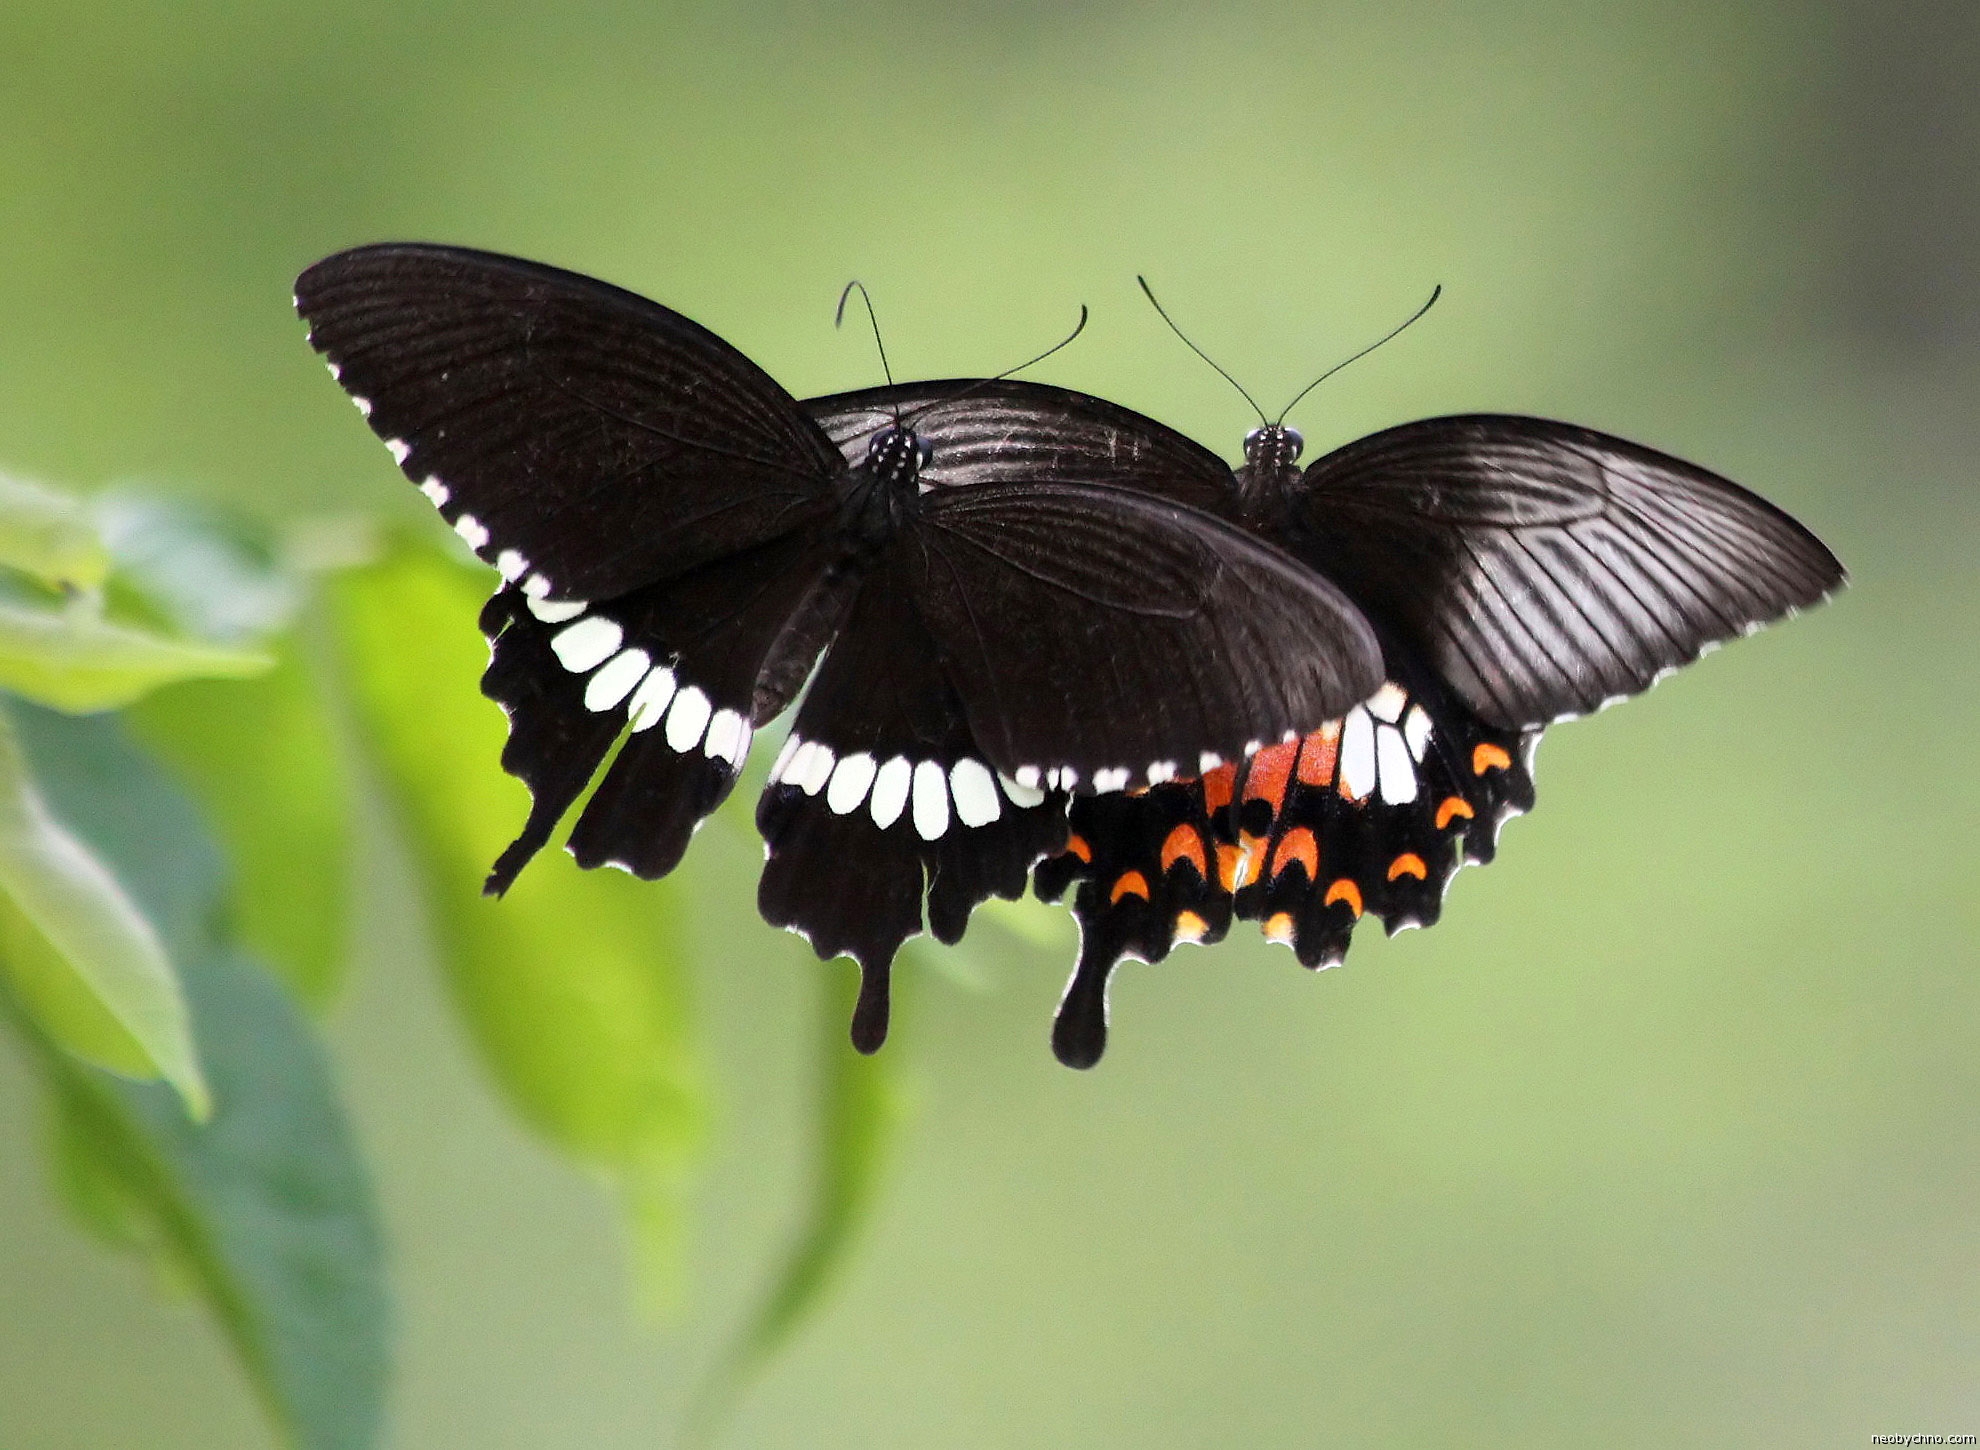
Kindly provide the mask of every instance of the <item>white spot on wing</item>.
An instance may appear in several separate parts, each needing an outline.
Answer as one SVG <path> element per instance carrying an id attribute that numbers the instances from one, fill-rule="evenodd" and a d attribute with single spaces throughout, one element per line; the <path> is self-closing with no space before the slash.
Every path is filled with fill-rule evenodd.
<path id="1" fill-rule="evenodd" d="M 526 595 L 526 608 L 539 621 L 550 624 L 561 623 L 584 614 L 589 604 L 585 601 L 552 601 L 533 595 Z"/>
<path id="2" fill-rule="evenodd" d="M 528 567 L 527 560 L 516 549 L 505 549 L 497 556 L 496 565 L 498 571 L 506 581 L 513 582 L 527 572 Z"/>
<path id="3" fill-rule="evenodd" d="M 835 761 L 834 751 L 817 742 L 808 742 L 809 757 L 800 752 L 800 761 L 794 761 L 787 783 L 795 784 L 809 796 L 815 796 L 824 786 L 833 772 Z"/>
<path id="4" fill-rule="evenodd" d="M 710 719 L 712 706 L 708 696 L 698 687 L 688 686 L 678 693 L 669 709 L 665 727 L 665 735 L 668 745 L 677 752 L 685 753 L 699 743 Z"/>
<path id="5" fill-rule="evenodd" d="M 553 587 L 550 581 L 540 573 L 534 573 L 523 583 L 522 590 L 527 597 L 539 599 L 547 598 Z M 429 480 L 431 484 L 436 480 Z"/>
<path id="6" fill-rule="evenodd" d="M 1146 768 L 1145 777 L 1150 786 L 1166 782 L 1174 778 L 1178 768 L 1176 762 L 1164 760 L 1150 763 Z"/>
<path id="7" fill-rule="evenodd" d="M 372 414 L 373 406 L 370 400 L 360 395 L 351 394 L 351 400 L 363 417 L 369 418 Z M 333 376 L 336 376 L 333 364 Z"/>
<path id="8" fill-rule="evenodd" d="M 1417 761 L 1422 761 L 1433 730 L 1433 722 L 1425 710 L 1418 706 L 1411 710 L 1403 725 L 1403 733 L 1411 755 Z"/>
<path id="9" fill-rule="evenodd" d="M 1376 731 L 1376 751 L 1378 760 L 1380 789 L 1383 800 L 1391 804 L 1405 804 L 1417 799 L 1418 785 L 1414 765 L 1402 734 L 1394 726 L 1382 725 Z"/>
<path id="10" fill-rule="evenodd" d="M 788 735 L 773 762 L 768 777 L 768 783 L 773 784 L 779 783 L 783 778 L 786 768 L 803 743 L 800 737 L 793 733 Z"/>
<path id="11" fill-rule="evenodd" d="M 1366 703 L 1366 709 L 1379 720 L 1392 724 L 1397 722 L 1407 701 L 1407 693 L 1394 682 L 1385 682 Z"/>
<path id="12" fill-rule="evenodd" d="M 1358 706 L 1347 714 L 1342 732 L 1339 761 L 1339 778 L 1343 788 L 1354 799 L 1364 799 L 1375 789 L 1377 782 L 1375 746 L 1373 721 L 1366 710 Z"/>
<path id="13" fill-rule="evenodd" d="M 1042 777 L 1039 767 L 1032 765 L 1025 765 L 1017 768 L 1013 777 L 1016 784 L 1023 789 L 1036 791 L 1039 787 Z"/>
<path id="14" fill-rule="evenodd" d="M 677 687 L 676 677 L 670 668 L 654 669 L 641 683 L 630 700 L 631 728 L 634 732 L 644 731 L 659 723 Z"/>
<path id="15" fill-rule="evenodd" d="M 473 514 L 464 512 L 458 516 L 453 526 L 455 531 L 471 548 L 477 551 L 486 546 L 491 538 L 489 532 Z"/>
<path id="16" fill-rule="evenodd" d="M 983 763 L 972 758 L 964 758 L 951 768 L 949 783 L 953 796 L 956 816 L 964 826 L 973 828 L 983 826 L 995 821 L 1001 813 L 1000 799 L 993 775 Z"/>
<path id="17" fill-rule="evenodd" d="M 650 657 L 644 650 L 628 649 L 616 655 L 593 675 L 587 683 L 583 699 L 586 710 L 601 712 L 614 708 L 630 694 L 646 675 L 651 665 Z"/>
<path id="18" fill-rule="evenodd" d="M 1030 808 L 1041 804 L 1044 799 L 1044 792 L 1036 787 L 1027 787 L 1011 779 L 999 776 L 999 783 L 1005 795 L 1020 808 Z"/>
<path id="19" fill-rule="evenodd" d="M 899 755 L 890 759 L 879 768 L 872 786 L 869 808 L 875 824 L 882 829 L 889 827 L 899 818 L 908 800 L 913 769 L 909 761 Z"/>
<path id="20" fill-rule="evenodd" d="M 921 761 L 915 766 L 912 787 L 912 820 L 917 833 L 925 840 L 938 839 L 948 827 L 949 803 L 946 773 L 937 761 Z"/>
<path id="21" fill-rule="evenodd" d="M 615 622 L 601 616 L 593 616 L 569 625 L 551 639 L 552 649 L 566 669 L 578 673 L 590 671 L 618 651 L 623 639 L 622 628 Z"/>
<path id="22" fill-rule="evenodd" d="M 1215 753 L 1206 751 L 1200 754 L 1198 764 L 1199 774 L 1207 774 L 1221 767 L 1223 763 L 1222 757 Z"/>
<path id="23" fill-rule="evenodd" d="M 409 457 L 411 450 L 410 446 L 402 440 L 397 438 L 384 440 L 396 463 L 403 466 Z"/>
<path id="24" fill-rule="evenodd" d="M 739 764 L 748 730 L 739 712 L 726 708 L 715 713 L 709 725 L 703 745 L 704 752 L 710 759 L 718 757 L 729 760 L 732 765 Z"/>
<path id="25" fill-rule="evenodd" d="M 844 757 L 835 767 L 826 790 L 826 804 L 835 814 L 846 815 L 856 809 L 866 797 L 867 790 L 873 783 L 878 767 L 873 757 L 864 751 Z"/>
<path id="26" fill-rule="evenodd" d="M 437 476 L 430 476 L 419 486 L 421 492 L 437 507 L 443 507 L 450 497 L 450 490 Z"/>

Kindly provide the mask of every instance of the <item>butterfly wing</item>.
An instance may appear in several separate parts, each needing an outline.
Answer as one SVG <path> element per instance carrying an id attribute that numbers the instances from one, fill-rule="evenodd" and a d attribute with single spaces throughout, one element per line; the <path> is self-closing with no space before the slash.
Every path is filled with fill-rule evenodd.
<path id="1" fill-rule="evenodd" d="M 569 843 L 580 866 L 615 865 L 651 880 L 676 866 L 695 828 L 730 791 L 750 748 L 753 730 L 784 708 L 850 599 L 849 578 L 831 544 L 792 534 L 610 601 L 582 606 L 539 600 L 512 583 L 492 597 L 481 618 L 493 651 L 482 689 L 506 709 L 511 727 L 502 766 L 531 788 L 532 808 L 521 835 L 497 860 L 487 890 L 499 894 L 546 842 L 622 736 L 623 744 L 578 818 Z"/>
<path id="2" fill-rule="evenodd" d="M 1074 889 L 1073 911 L 1081 927 L 1081 953 L 1054 1026 L 1054 1050 L 1068 1066 L 1091 1067 L 1105 1050 L 1108 978 L 1123 958 L 1159 961 L 1178 943 L 1216 940 L 1234 917 L 1259 921 L 1267 937 L 1292 947 L 1304 965 L 1323 968 L 1343 961 L 1353 930 L 1365 914 L 1382 918 L 1390 931 L 1433 924 L 1457 867 L 1491 860 L 1503 820 L 1532 807 L 1530 754 L 1540 730 L 1506 731 L 1486 726 L 1404 650 L 1390 650 L 1391 677 L 1368 700 L 1299 740 L 1267 746 L 1243 762 L 1127 797 L 1074 797 L 1067 850 L 1035 870 L 1037 893 L 1051 901 Z"/>
<path id="3" fill-rule="evenodd" d="M 803 405 L 852 465 L 864 460 L 871 435 L 905 418 L 932 450 L 921 480 L 933 490 L 996 483 L 1071 481 L 1129 487 L 1212 513 L 1227 514 L 1235 505 L 1235 483 L 1229 466 L 1209 450 L 1151 419 L 1093 396 L 1041 384 L 961 379 L 889 386 L 810 400 Z"/>
<path id="4" fill-rule="evenodd" d="M 933 641 L 914 610 L 899 556 L 893 554 L 862 583 L 844 628 L 830 647 L 772 771 L 757 813 L 768 856 L 760 884 L 759 904 L 766 921 L 803 933 L 821 957 L 849 953 L 863 968 L 852 1039 L 864 1051 L 876 1050 L 887 1032 L 889 966 L 902 941 L 921 930 L 925 894 L 929 927 L 944 943 L 960 940 L 973 907 L 992 894 L 1014 899 L 1023 893 L 1032 863 L 1061 845 L 1065 832 L 1063 798 L 1000 780 L 980 749 Z"/>
<path id="5" fill-rule="evenodd" d="M 1538 725 L 1638 692 L 1712 645 L 1821 600 L 1845 581 L 1840 563 L 1808 530 L 1773 505 L 1721 477 L 1668 456 L 1591 430 L 1532 418 L 1480 415 L 1425 420 L 1373 434 L 1326 456 L 1307 470 L 1298 505 L 1299 537 L 1286 545 L 1394 625 L 1485 721 L 1504 728 Z"/>
<path id="6" fill-rule="evenodd" d="M 453 247 L 386 243 L 334 254 L 306 270 L 296 283 L 296 301 L 315 346 L 406 470 L 482 558 L 541 594 L 564 600 L 606 601 L 828 516 L 843 459 L 784 389 L 728 344 L 678 313 L 600 281 L 519 259 Z"/>
<path id="7" fill-rule="evenodd" d="M 1106 791 L 1199 772 L 1205 753 L 1227 758 L 1340 714 L 1382 681 L 1380 648 L 1365 618 L 1338 590 L 1276 549 L 1211 516 L 1121 487 L 1035 482 L 950 488 L 925 495 L 919 523 L 898 544 L 914 599 L 987 760 L 1018 783 Z"/>

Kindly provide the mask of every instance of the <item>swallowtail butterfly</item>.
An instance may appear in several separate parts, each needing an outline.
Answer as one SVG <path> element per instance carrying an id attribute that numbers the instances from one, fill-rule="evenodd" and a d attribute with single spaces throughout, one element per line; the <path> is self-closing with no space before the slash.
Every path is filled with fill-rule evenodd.
<path id="1" fill-rule="evenodd" d="M 1058 392 L 931 390 L 871 415 L 847 449 L 742 353 L 680 314 L 597 280 L 510 257 L 430 244 L 382 244 L 334 254 L 302 273 L 295 294 L 312 343 L 407 474 L 501 582 L 479 618 L 493 648 L 483 687 L 510 716 L 502 766 L 530 787 L 532 810 L 487 882 L 498 895 L 551 836 L 617 746 L 568 837 L 578 863 L 661 877 L 737 779 L 756 730 L 786 708 L 817 669 L 757 812 L 769 851 L 758 898 L 766 919 L 805 934 L 821 956 L 850 953 L 863 968 L 853 1041 L 869 1052 L 885 1039 L 890 959 L 923 924 L 953 942 L 981 899 L 1022 894 L 1033 864 L 1065 846 L 1067 798 L 1186 776 L 1340 716 L 1382 684 L 1383 652 L 1369 623 L 1338 587 L 1204 505 L 1223 505 L 1228 487 L 1194 446 L 1120 408 Z"/>
<path id="2" fill-rule="evenodd" d="M 1281 547 L 1347 593 L 1379 638 L 1383 680 L 1351 709 L 1290 741 L 1257 733 L 1238 756 L 1207 755 L 1160 784 L 1111 777 L 1072 797 L 1066 849 L 1036 868 L 1037 894 L 1054 901 L 1072 888 L 1083 947 L 1055 1024 L 1054 1049 L 1068 1066 L 1091 1066 L 1105 1050 L 1108 976 L 1124 957 L 1158 961 L 1178 942 L 1217 940 L 1235 917 L 1254 920 L 1313 968 L 1341 962 L 1356 922 L 1372 913 L 1392 931 L 1433 923 L 1458 865 L 1490 861 L 1503 820 L 1532 806 L 1531 755 L 1544 727 L 1634 694 L 1720 643 L 1821 600 L 1845 581 L 1841 564 L 1809 531 L 1776 507 L 1713 473 L 1612 436 L 1537 418 L 1484 415 L 1432 418 L 1369 435 L 1299 469 L 1300 434 L 1278 423 L 1249 434 L 1239 469 L 1160 424 L 1097 400 L 1035 384 L 946 381 L 867 391 L 808 405 L 848 454 L 890 418 L 956 396 L 918 427 L 939 458 L 968 457 L 988 484 L 1104 446 L 1131 464 L 1120 478 L 1146 493 L 1221 515 Z M 1332 640 L 1276 640 L 1279 649 L 1331 651 Z M 1242 679 L 1260 662 L 1236 653 L 1220 663 Z"/>

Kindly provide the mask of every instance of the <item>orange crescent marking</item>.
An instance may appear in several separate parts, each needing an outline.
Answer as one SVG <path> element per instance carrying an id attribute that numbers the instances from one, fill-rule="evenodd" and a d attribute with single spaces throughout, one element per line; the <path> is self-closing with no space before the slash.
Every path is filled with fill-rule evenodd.
<path id="1" fill-rule="evenodd" d="M 1147 900 L 1149 896 L 1148 882 L 1140 871 L 1128 871 L 1117 879 L 1110 894 L 1110 902 L 1118 903 L 1124 896 L 1132 894 Z"/>
<path id="2" fill-rule="evenodd" d="M 1275 818 L 1283 804 L 1285 794 L 1300 747 L 1298 742 L 1275 745 L 1258 751 L 1251 758 L 1245 788 L 1245 800 L 1261 799 L 1267 801 Z"/>
<path id="3" fill-rule="evenodd" d="M 1330 905 L 1338 901 L 1346 902 L 1355 918 L 1359 918 L 1363 911 L 1363 903 L 1361 891 L 1355 882 L 1348 878 L 1340 878 L 1333 882 L 1325 895 L 1323 904 Z"/>
<path id="4" fill-rule="evenodd" d="M 1176 940 L 1180 942 L 1199 942 L 1207 934 L 1209 927 L 1207 921 L 1195 912 L 1184 910 L 1177 915 L 1174 932 Z"/>
<path id="5" fill-rule="evenodd" d="M 1091 864 L 1092 854 L 1089 844 L 1078 833 L 1069 835 L 1065 847 L 1065 852 L 1076 856 L 1084 862 Z"/>
<path id="6" fill-rule="evenodd" d="M 1317 731 L 1308 735 L 1302 743 L 1296 769 L 1296 777 L 1302 785 L 1323 787 L 1331 783 L 1336 767 L 1340 726 L 1338 722 L 1330 722 Z"/>
<path id="7" fill-rule="evenodd" d="M 1412 875 L 1421 880 L 1427 879 L 1427 866 L 1421 857 L 1414 853 L 1403 853 L 1393 860 L 1387 872 L 1387 880 L 1394 881 L 1404 875 Z"/>
<path id="8" fill-rule="evenodd" d="M 1226 764 L 1204 775 L 1201 781 L 1204 793 L 1206 814 L 1214 816 L 1231 802 L 1236 769 Z"/>
<path id="9" fill-rule="evenodd" d="M 1473 766 L 1475 774 L 1482 775 L 1489 769 L 1508 769 L 1511 763 L 1509 754 L 1501 746 L 1488 742 L 1477 744 L 1473 753 Z"/>
<path id="10" fill-rule="evenodd" d="M 1437 830 L 1444 830 L 1453 818 L 1460 817 L 1467 819 L 1474 819 L 1475 813 L 1471 805 L 1460 796 L 1452 796 L 1446 798 L 1438 807 L 1435 822 Z"/>
<path id="11" fill-rule="evenodd" d="M 1208 873 L 1206 855 L 1201 835 L 1193 825 L 1181 824 L 1172 829 L 1162 847 L 1160 858 L 1161 869 L 1165 872 L 1179 859 L 1189 860 L 1199 875 L 1207 879 Z"/>
<path id="12" fill-rule="evenodd" d="M 1319 855 L 1317 842 L 1312 831 L 1306 827 L 1296 827 L 1283 837 L 1274 852 L 1271 865 L 1271 874 L 1275 878 L 1295 862 L 1303 864 L 1309 881 L 1317 880 Z"/>
<path id="13" fill-rule="evenodd" d="M 1266 919 L 1261 928 L 1264 936 L 1272 942 L 1283 944 L 1291 944 L 1294 934 L 1294 925 L 1292 916 L 1285 912 L 1278 912 Z"/>

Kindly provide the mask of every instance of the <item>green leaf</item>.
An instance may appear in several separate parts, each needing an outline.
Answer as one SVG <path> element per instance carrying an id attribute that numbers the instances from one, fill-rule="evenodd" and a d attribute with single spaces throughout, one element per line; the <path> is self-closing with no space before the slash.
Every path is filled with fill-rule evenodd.
<path id="1" fill-rule="evenodd" d="M 284 629 L 294 617 L 303 592 L 299 579 L 281 563 L 269 528 L 245 514 L 190 500 L 117 493 L 99 501 L 95 512 L 102 535 L 115 563 L 117 585 L 136 592 L 177 631 L 204 641 L 230 645 L 255 641 Z"/>
<path id="2" fill-rule="evenodd" d="M 214 939 L 213 925 L 222 916 L 222 863 L 193 806 L 109 717 L 74 719 L 17 707 L 21 738 L 54 814 L 113 869 L 178 960 L 215 1101 L 210 1121 L 192 1124 L 165 1089 L 100 1073 L 60 1051 L 16 1009 L 53 1097 L 57 1181 L 90 1225 L 120 1241 L 148 1248 L 207 1300 L 286 1439 L 305 1450 L 366 1450 L 378 1442 L 389 1362 L 390 1317 L 377 1212 L 321 1044 L 280 982 Z"/>
<path id="3" fill-rule="evenodd" d="M 271 672 L 249 681 L 188 681 L 157 690 L 125 713 L 137 735 L 191 786 L 211 818 L 234 866 L 233 924 L 240 943 L 275 966 L 306 1000 L 320 1008 L 334 995 L 346 959 L 353 797 L 333 702 L 326 699 L 311 665 L 306 626 L 270 644 L 277 662 Z"/>
<path id="4" fill-rule="evenodd" d="M 875 1198 L 896 1127 L 903 1115 L 903 1100 L 890 1053 L 863 1056 L 851 1048 L 844 1031 L 857 995 L 857 976 L 841 971 L 820 995 L 819 1031 L 820 1077 L 817 1156 L 812 1197 L 794 1244 L 761 1303 L 745 1323 L 708 1378 L 690 1418 L 689 1439 L 704 1440 L 713 1433 L 755 1373 L 780 1350 L 817 1304 L 846 1259 Z"/>
<path id="5" fill-rule="evenodd" d="M 91 589 L 101 586 L 109 570 L 110 559 L 87 505 L 80 500 L 26 480 L 0 475 L 0 564 L 25 572 L 51 587 Z"/>
<path id="6" fill-rule="evenodd" d="M 475 624 L 491 576 L 407 548 L 332 583 L 355 715 L 398 800 L 424 876 L 423 885 L 456 1000 L 493 1074 L 525 1119 L 557 1144 L 615 1180 L 633 1213 L 654 1287 L 663 1290 L 681 1218 L 680 1194 L 703 1128 L 706 1090 L 692 1035 L 677 889 L 610 871 L 580 872 L 563 851 L 545 851 L 500 901 L 480 894 L 489 866 L 518 831 L 530 805 L 527 790 L 499 767 L 507 722 L 478 686 L 489 652 Z"/>
<path id="7" fill-rule="evenodd" d="M 56 606 L 37 606 L 14 599 L 0 599 L 0 687 L 70 713 L 119 707 L 170 681 L 206 677 L 242 677 L 265 671 L 272 662 L 260 653 L 177 639 L 105 619 L 95 598 L 83 596 Z"/>
<path id="8" fill-rule="evenodd" d="M 109 867 L 50 812 L 31 774 L 11 720 L 0 711 L 0 889 L 7 899 L 0 911 L 0 966 L 25 1008 L 52 1039 L 84 1059 L 134 1076 L 162 1077 L 179 1091 L 189 1112 L 204 1117 L 210 1105 L 178 980 L 160 935 Z"/>

